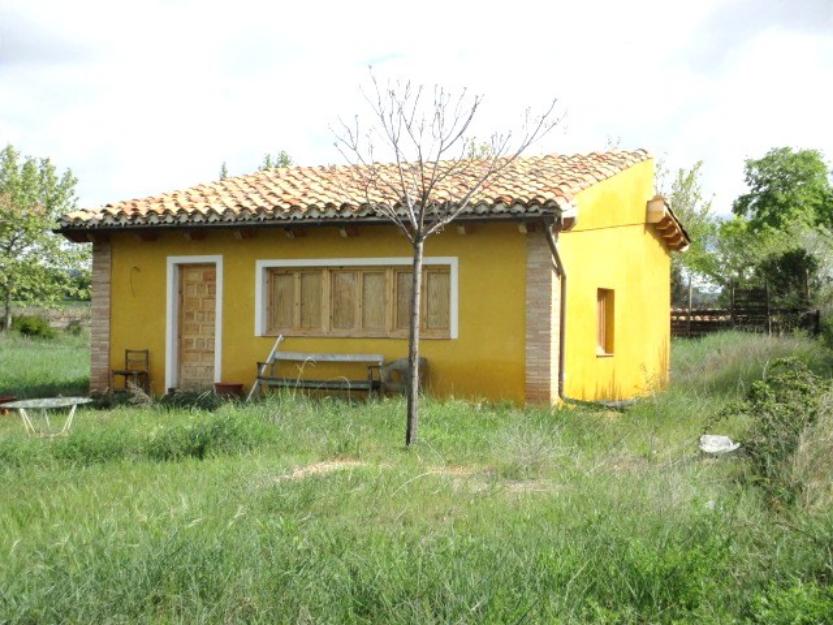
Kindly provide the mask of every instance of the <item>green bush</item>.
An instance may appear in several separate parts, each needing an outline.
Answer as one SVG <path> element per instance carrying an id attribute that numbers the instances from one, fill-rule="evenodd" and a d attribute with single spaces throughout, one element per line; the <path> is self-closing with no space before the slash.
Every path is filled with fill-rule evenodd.
<path id="1" fill-rule="evenodd" d="M 812 373 L 804 363 L 794 358 L 784 358 L 773 362 L 763 379 L 752 384 L 746 400 L 741 406 L 741 411 L 751 422 L 746 443 L 746 449 L 751 461 L 753 475 L 771 497 L 786 503 L 793 499 L 799 486 L 791 478 L 791 463 L 805 429 L 816 421 L 822 396 L 826 388 L 819 377 Z"/>
<path id="2" fill-rule="evenodd" d="M 793 585 L 787 588 L 781 588 L 774 586 L 756 598 L 753 603 L 753 622 L 768 625 L 815 625 L 833 623 L 833 588 L 820 586 L 815 583 L 802 583 L 798 581 Z"/>
<path id="3" fill-rule="evenodd" d="M 56 332 L 44 317 L 38 316 L 21 315 L 13 319 L 12 325 L 12 329 L 17 331 L 21 334 L 28 337 L 50 339 L 55 338 Z"/>
<path id="4" fill-rule="evenodd" d="M 79 319 L 71 319 L 64 330 L 68 333 L 73 336 L 80 336 L 83 330 L 83 327 Z"/>
<path id="5" fill-rule="evenodd" d="M 822 317 L 820 324 L 820 339 L 827 348 L 833 349 L 833 315 L 827 315 Z"/>

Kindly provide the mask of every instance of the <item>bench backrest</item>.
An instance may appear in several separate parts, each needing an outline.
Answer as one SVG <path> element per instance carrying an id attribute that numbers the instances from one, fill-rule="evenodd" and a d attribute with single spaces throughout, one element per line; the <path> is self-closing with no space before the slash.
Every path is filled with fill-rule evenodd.
<path id="1" fill-rule="evenodd" d="M 319 353 L 297 352 L 279 351 L 274 354 L 272 358 L 273 363 L 278 361 L 315 362 L 332 362 L 355 363 L 372 363 L 381 365 L 384 361 L 384 356 L 380 354 L 356 354 L 334 353 Z"/>

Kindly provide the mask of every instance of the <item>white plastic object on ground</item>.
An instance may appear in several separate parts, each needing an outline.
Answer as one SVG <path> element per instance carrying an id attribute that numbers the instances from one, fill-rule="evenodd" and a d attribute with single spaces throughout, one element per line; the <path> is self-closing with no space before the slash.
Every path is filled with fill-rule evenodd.
<path id="1" fill-rule="evenodd" d="M 721 435 L 702 435 L 699 440 L 699 446 L 700 450 L 706 453 L 716 455 L 720 455 L 732 452 L 736 450 L 740 447 L 740 443 L 733 442 L 729 437 Z"/>

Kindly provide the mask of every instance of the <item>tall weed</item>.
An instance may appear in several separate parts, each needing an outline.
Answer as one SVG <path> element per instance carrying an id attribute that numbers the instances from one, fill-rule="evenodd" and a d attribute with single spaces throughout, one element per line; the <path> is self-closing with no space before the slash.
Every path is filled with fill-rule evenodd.
<path id="1" fill-rule="evenodd" d="M 672 385 L 684 388 L 688 392 L 703 392 L 720 396 L 743 397 L 749 390 L 751 384 L 762 377 L 769 364 L 778 359 L 790 357 L 802 362 L 819 375 L 829 377 L 833 368 L 833 355 L 819 342 L 800 335 L 779 337 L 737 332 L 720 332 L 698 339 L 681 339 L 676 341 L 672 353 Z"/>
<path id="2" fill-rule="evenodd" d="M 261 423 L 245 420 L 232 414 L 213 415 L 197 412 L 187 423 L 160 428 L 152 432 L 147 442 L 145 450 L 149 458 L 162 461 L 177 460 L 188 457 L 202 459 L 212 455 L 242 452 L 250 449 L 263 442 L 266 437 L 265 429 Z"/>
<path id="3" fill-rule="evenodd" d="M 827 392 L 820 398 L 817 421 L 801 433 L 797 447 L 793 456 L 790 469 L 792 482 L 801 485 L 799 499 L 803 509 L 816 512 L 833 509 L 833 393 Z"/>
<path id="4" fill-rule="evenodd" d="M 506 429 L 497 439 L 500 461 L 496 467 L 498 476 L 513 480 L 525 480 L 539 478 L 554 462 L 561 451 L 561 443 L 558 429 L 551 427 L 532 427 L 528 424 L 515 424 Z"/>
<path id="5" fill-rule="evenodd" d="M 68 436 L 51 439 L 35 439 L 19 434 L 0 438 L 0 468 L 17 468 L 27 466 L 46 466 L 57 462 L 77 466 L 86 466 L 120 460 L 139 460 L 168 461 L 189 458 L 202 459 L 218 455 L 241 453 L 273 441 L 275 428 L 262 420 L 232 411 L 214 413 L 190 412 L 186 420 L 160 421 L 159 417 L 166 414 L 165 410 L 144 409 L 131 411 L 124 410 L 116 419 L 93 422 L 75 428 Z M 130 414 L 143 413 L 144 419 L 141 424 L 132 424 Z"/>

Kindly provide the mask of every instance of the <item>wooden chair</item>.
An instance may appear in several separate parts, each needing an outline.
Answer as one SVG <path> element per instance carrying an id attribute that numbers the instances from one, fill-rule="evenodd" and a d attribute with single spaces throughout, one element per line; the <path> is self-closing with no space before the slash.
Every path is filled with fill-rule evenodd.
<path id="1" fill-rule="evenodd" d="M 131 350 L 127 349 L 125 352 L 125 365 L 123 369 L 115 369 L 111 371 L 110 382 L 110 386 L 111 390 L 115 390 L 114 381 L 115 377 L 120 376 L 124 378 L 124 388 L 127 389 L 129 382 L 143 389 L 145 393 L 150 393 L 149 376 L 149 350 Z"/>

